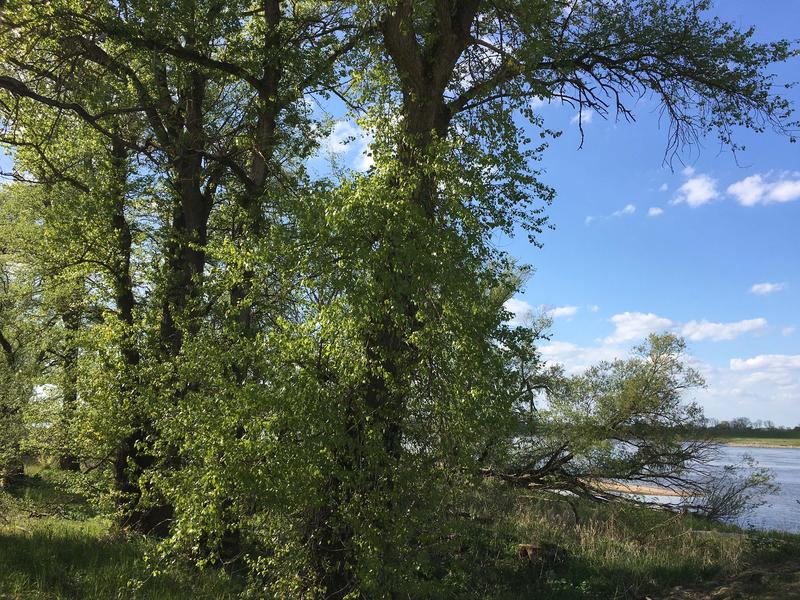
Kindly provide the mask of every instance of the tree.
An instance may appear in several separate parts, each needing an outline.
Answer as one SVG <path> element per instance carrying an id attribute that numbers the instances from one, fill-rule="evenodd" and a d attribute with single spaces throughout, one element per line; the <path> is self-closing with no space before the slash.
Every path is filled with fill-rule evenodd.
<path id="1" fill-rule="evenodd" d="M 619 498 L 619 491 L 603 489 L 602 482 L 616 480 L 656 485 L 689 494 L 702 491 L 702 478 L 697 477 L 717 456 L 716 447 L 711 441 L 698 436 L 687 440 L 687 433 L 697 430 L 704 421 L 700 406 L 685 401 L 685 394 L 692 389 L 703 385 L 703 379 L 684 362 L 685 343 L 673 334 L 650 335 L 646 343 L 633 349 L 633 358 L 598 363 L 582 374 L 568 377 L 560 373 L 551 374 L 546 388 L 526 403 L 520 403 L 521 435 L 512 448 L 506 467 L 488 469 L 486 473 L 517 485 L 567 491 L 599 500 Z"/>
<path id="2" fill-rule="evenodd" d="M 24 473 L 21 445 L 25 435 L 22 414 L 32 390 L 31 366 L 34 361 L 35 347 L 29 336 L 30 332 L 24 326 L 24 314 L 29 306 L 32 288 L 31 283 L 9 257 L 5 244 L 0 242 L 0 336 L 0 346 L 2 353 L 0 364 L 0 488 L 6 487 Z"/>
<path id="3" fill-rule="evenodd" d="M 156 458 L 146 446 L 158 439 L 159 417 L 149 412 L 158 406 L 168 410 L 193 382 L 163 381 L 149 391 L 158 396 L 173 396 L 163 406 L 146 397 L 149 383 L 131 375 L 150 361 L 162 366 L 178 359 L 186 338 L 196 336 L 216 299 L 205 293 L 212 208 L 226 206 L 216 225 L 228 230 L 241 257 L 229 264 L 228 290 L 211 289 L 211 294 L 228 293 L 248 338 L 254 336 L 257 321 L 275 317 L 255 310 L 271 311 L 270 291 L 253 290 L 253 261 L 241 259 L 270 234 L 271 220 L 284 216 L 274 197 L 291 189 L 293 178 L 286 174 L 309 153 L 308 110 L 301 96 L 310 88 L 324 87 L 338 58 L 351 47 L 342 7 L 332 2 L 328 9 L 308 3 L 283 10 L 276 0 L 249 12 L 249 3 L 228 4 L 221 10 L 216 1 L 189 5 L 166 3 L 49 3 L 11 2 L 2 7 L 3 34 L 8 42 L 0 88 L 8 92 L 5 108 L 6 142 L 19 150 L 17 173 L 33 173 L 40 184 L 54 181 L 90 196 L 110 198 L 116 210 L 106 223 L 117 233 L 120 256 L 108 273 L 109 264 L 95 261 L 112 279 L 120 323 L 122 351 L 126 381 L 138 381 L 125 392 L 143 397 L 112 402 L 110 407 L 138 407 L 139 415 L 126 410 L 118 417 L 126 421 L 114 463 L 117 492 L 132 501 L 122 522 L 146 531 L 161 527 L 171 511 L 164 503 L 139 511 L 139 485 Z M 82 181 L 73 168 L 80 150 L 70 143 L 59 146 L 60 132 L 73 128 L 91 132 L 97 145 L 121 171 L 104 181 Z M 133 164 L 152 204 L 149 213 L 140 213 L 138 227 L 151 236 L 132 249 L 128 172 Z M 159 272 L 147 273 L 148 302 L 138 310 L 130 272 L 131 253 L 142 250 L 154 258 Z M 153 330 L 134 332 L 133 317 L 157 318 L 156 346 L 136 347 L 129 341 L 151 337 Z M 15 42 L 22 34 L 28 42 L 24 52 Z M 227 41 L 223 52 L 216 45 L 221 38 Z M 246 363 L 246 347 L 236 361 Z"/>
<path id="4" fill-rule="evenodd" d="M 519 285 L 511 259 L 491 244 L 492 233 L 523 227 L 535 244 L 547 223 L 544 212 L 553 195 L 534 167 L 552 134 L 529 106 L 534 96 L 576 104 L 580 109 L 632 118 L 635 98 L 649 95 L 670 121 L 669 152 L 712 130 L 728 143 L 735 127 L 790 129 L 789 107 L 774 91 L 767 67 L 796 53 L 788 43 L 754 44 L 747 33 L 704 15 L 708 3 L 670 0 L 547 2 L 419 0 L 337 2 L 97 1 L 86 3 L 7 0 L 0 9 L 0 104 L 4 143 L 15 149 L 15 176 L 26 189 L 42 186 L 46 201 L 30 202 L 34 224 L 52 233 L 50 251 L 63 246 L 65 261 L 45 284 L 55 300 L 59 277 L 77 282 L 82 317 L 57 335 L 64 352 L 60 390 L 78 410 L 75 460 L 102 449 L 92 461 L 107 466 L 123 525 L 168 536 L 167 545 L 205 562 L 229 553 L 244 554 L 256 583 L 276 596 L 383 597 L 442 595 L 431 554 L 458 525 L 458 504 L 493 451 L 514 433 L 521 380 L 507 353 L 537 335 L 508 328 L 502 303 Z M 372 137 L 370 170 L 313 177 L 304 166 L 326 134 L 326 121 L 309 106 L 335 96 Z M 62 326 L 76 321 L 61 309 Z"/>
<path id="5" fill-rule="evenodd" d="M 645 343 L 633 349 L 631 358 L 598 363 L 579 375 L 567 376 L 559 369 L 545 371 L 534 352 L 524 359 L 525 346 L 509 349 L 523 394 L 516 404 L 521 425 L 512 443 L 500 446 L 483 474 L 515 486 L 585 498 L 599 503 L 618 502 L 652 505 L 662 509 L 691 512 L 711 519 L 722 520 L 737 517 L 764 503 L 763 497 L 777 491 L 772 474 L 748 458 L 738 465 L 716 466 L 720 458 L 719 444 L 705 434 L 703 409 L 686 399 L 687 392 L 704 385 L 702 377 L 686 363 L 686 342 L 672 334 L 650 335 Z M 648 487 L 672 490 L 680 499 L 669 506 L 646 499 Z"/>

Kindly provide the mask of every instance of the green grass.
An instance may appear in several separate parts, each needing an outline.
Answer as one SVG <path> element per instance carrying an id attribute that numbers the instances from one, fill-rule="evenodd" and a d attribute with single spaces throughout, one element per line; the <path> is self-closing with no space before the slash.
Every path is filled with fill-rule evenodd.
<path id="1" fill-rule="evenodd" d="M 759 430 L 736 431 L 714 430 L 702 430 L 702 436 L 708 436 L 717 441 L 724 444 L 760 447 L 800 447 L 800 431 L 792 430 L 780 431 L 782 430 Z"/>
<path id="2" fill-rule="evenodd" d="M 155 554 L 155 543 L 142 537 L 115 534 L 107 520 L 93 515 L 91 510 L 77 498 L 60 491 L 40 476 L 32 477 L 12 496 L 7 494 L 0 499 L 0 600 L 109 600 L 131 598 L 150 600 L 235 599 L 239 586 L 225 572 L 214 570 L 200 571 L 187 565 L 164 566 L 146 562 L 145 555 Z M 164 574 L 153 576 L 153 571 L 160 567 Z"/>
<path id="3" fill-rule="evenodd" d="M 515 490 L 487 481 L 462 506 L 468 517 L 459 523 L 458 534 L 431 554 L 431 565 L 424 577 L 448 584 L 446 596 L 437 584 L 433 593 L 414 597 L 507 600 L 534 598 L 541 600 L 594 600 L 664 598 L 678 585 L 687 594 L 679 597 L 694 600 L 728 587 L 740 595 L 720 596 L 770 599 L 800 597 L 800 535 L 749 532 L 685 516 L 644 509 L 577 503 L 574 510 L 559 496 L 546 497 L 524 490 Z M 116 534 L 108 521 L 98 516 L 79 497 L 64 491 L 56 483 L 57 478 L 47 470 L 33 477 L 12 496 L 0 494 L 0 599 L 7 600 L 219 599 L 236 598 L 244 583 L 221 570 L 211 568 L 201 571 L 187 564 L 159 565 L 144 558 L 157 555 L 154 542 L 140 536 Z M 548 550 L 546 558 L 522 561 L 516 553 L 517 544 L 540 544 Z"/>
<path id="4" fill-rule="evenodd" d="M 616 506 L 577 505 L 578 523 L 572 509 L 560 498 L 544 499 L 533 494 L 487 485 L 471 510 L 477 522 L 491 525 L 474 527 L 471 540 L 465 540 L 462 569 L 466 576 L 463 597 L 508 599 L 534 598 L 538 600 L 621 599 L 660 598 L 677 585 L 685 589 L 712 591 L 724 585 L 739 585 L 736 578 L 746 572 L 759 581 L 756 599 L 773 588 L 779 590 L 777 598 L 796 596 L 780 595 L 786 585 L 798 585 L 795 592 L 800 592 L 800 581 L 792 579 L 800 566 L 800 537 L 786 534 L 745 532 L 735 527 L 719 525 L 688 516 L 672 515 L 659 511 Z M 558 550 L 562 560 L 520 561 L 514 551 L 518 543 L 542 544 Z M 789 584 L 779 578 L 770 583 L 769 577 L 784 571 L 789 574 Z"/>

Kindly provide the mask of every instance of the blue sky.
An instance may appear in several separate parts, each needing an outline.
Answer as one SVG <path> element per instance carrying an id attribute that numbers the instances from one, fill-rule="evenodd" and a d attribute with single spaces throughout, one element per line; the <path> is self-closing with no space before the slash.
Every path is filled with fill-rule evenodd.
<path id="1" fill-rule="evenodd" d="M 537 268 L 535 274 L 510 306 L 518 311 L 552 309 L 554 318 L 553 341 L 543 346 L 544 355 L 576 372 L 589 363 L 622 355 L 650 331 L 674 331 L 687 337 L 691 362 L 704 374 L 709 387 L 693 395 L 715 419 L 745 416 L 793 426 L 800 424 L 800 167 L 800 146 L 774 133 L 741 133 L 736 140 L 748 148 L 735 157 L 712 138 L 682 154 L 683 163 L 675 161 L 672 170 L 663 164 L 667 135 L 650 106 L 643 104 L 635 124 L 602 120 L 596 114 L 584 125 L 585 141 L 581 150 L 574 109 L 548 104 L 539 108 L 548 126 L 564 130 L 564 136 L 552 143 L 545 156 L 546 180 L 559 194 L 549 213 L 557 231 L 544 234 L 544 249 L 530 248 L 523 236 L 500 242 L 513 255 Z M 717 14 L 744 27 L 755 25 L 758 39 L 800 38 L 796 0 L 747 1 L 718 1 Z M 774 70 L 783 81 L 800 78 L 800 60 Z M 795 89 L 789 94 L 800 110 L 800 93 Z"/>

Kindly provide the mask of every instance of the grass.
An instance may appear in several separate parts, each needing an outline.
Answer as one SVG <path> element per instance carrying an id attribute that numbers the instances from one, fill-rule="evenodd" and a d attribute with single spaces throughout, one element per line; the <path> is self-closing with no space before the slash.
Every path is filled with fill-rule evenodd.
<path id="1" fill-rule="evenodd" d="M 448 582 L 449 595 L 438 593 L 426 597 L 469 599 L 605 600 L 678 597 L 687 600 L 715 597 L 772 599 L 800 597 L 800 535 L 750 532 L 689 517 L 627 507 L 578 504 L 571 508 L 560 496 L 547 497 L 524 490 L 513 490 L 487 481 L 475 491 L 463 508 L 469 516 L 459 527 L 459 533 L 432 560 L 430 577 Z M 185 564 L 156 565 L 144 557 L 155 554 L 153 541 L 137 536 L 115 534 L 109 522 L 98 516 L 79 498 L 61 491 L 46 470 L 32 478 L 13 495 L 0 496 L 0 600 L 123 599 L 233 599 L 242 588 L 242 582 L 217 569 L 200 570 Z M 542 555 L 531 560 L 517 557 L 517 544 L 533 544 L 543 547 Z"/>
<path id="2" fill-rule="evenodd" d="M 675 587 L 681 587 L 687 595 L 680 598 L 699 598 L 727 586 L 752 595 L 747 597 L 768 599 L 774 589 L 777 598 L 800 597 L 800 536 L 769 532 L 745 532 L 735 527 L 715 524 L 689 516 L 673 515 L 659 511 L 617 506 L 576 505 L 574 511 L 559 497 L 547 499 L 533 494 L 486 485 L 471 510 L 476 521 L 490 524 L 489 528 L 475 527 L 473 540 L 464 544 L 463 571 L 477 575 L 468 579 L 474 592 L 463 597 L 508 599 L 535 598 L 539 600 L 618 599 L 665 598 Z M 519 560 L 514 551 L 518 543 L 536 544 L 548 549 L 548 558 L 532 561 Z M 747 574 L 747 581 L 740 581 L 742 574 Z"/>
<path id="3" fill-rule="evenodd" d="M 211 599 L 233 599 L 240 586 L 223 571 L 209 570 L 201 572 L 187 565 L 162 566 L 163 574 L 154 577 L 153 570 L 160 565 L 148 563 L 145 556 L 156 553 L 153 541 L 137 536 L 115 534 L 108 521 L 93 514 L 90 508 L 79 499 L 60 491 L 43 473 L 29 479 L 13 496 L 7 494 L 0 498 L 0 600 L 108 600 L 132 598 L 150 600 Z"/>

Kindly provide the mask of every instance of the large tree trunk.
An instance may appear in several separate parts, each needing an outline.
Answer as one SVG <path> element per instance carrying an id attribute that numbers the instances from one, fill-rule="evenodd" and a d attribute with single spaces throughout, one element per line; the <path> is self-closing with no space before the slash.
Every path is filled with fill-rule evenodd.
<path id="1" fill-rule="evenodd" d="M 389 248 L 388 259 L 376 281 L 384 282 L 376 305 L 395 308 L 397 315 L 386 308 L 365 326 L 363 342 L 370 370 L 363 388 L 364 407 L 370 416 L 369 425 L 356 413 L 349 428 L 352 451 L 343 453 L 340 466 L 346 473 L 348 469 L 369 469 L 369 478 L 361 479 L 365 495 L 386 504 L 384 513 L 389 520 L 399 518 L 391 499 L 395 490 L 395 474 L 401 460 L 407 397 L 406 388 L 419 360 L 416 350 L 409 341 L 419 326 L 415 293 L 425 294 L 425 289 L 412 290 L 408 282 L 417 280 L 415 266 L 404 257 L 425 255 L 425 235 L 398 237 L 389 223 L 381 241 Z M 436 216 L 436 182 L 432 175 L 422 174 L 422 167 L 435 139 L 446 137 L 452 116 L 446 104 L 444 93 L 457 60 L 468 43 L 470 27 L 480 0 L 439 1 L 423 36 L 431 39 L 430 48 L 420 47 L 415 31 L 413 1 L 400 0 L 387 12 L 382 24 L 385 49 L 395 65 L 401 82 L 403 125 L 398 143 L 400 160 L 404 173 L 400 175 L 416 182 L 410 194 L 396 198 L 397 202 L 406 204 L 410 212 L 418 212 L 434 227 Z M 352 530 L 344 524 L 335 508 L 326 508 L 323 516 L 328 522 L 317 548 L 317 562 L 328 566 L 323 578 L 330 598 L 344 598 L 353 588 L 353 549 Z M 366 427 L 372 428 L 382 441 L 380 455 L 366 457 Z M 381 560 L 390 572 L 398 556 L 395 540 L 388 540 L 381 551 Z M 356 490 L 341 489 L 346 485 L 339 481 L 331 499 L 347 502 Z M 378 524 L 388 531 L 394 530 L 392 522 Z M 401 590 L 389 589 L 389 597 L 397 597 Z"/>
<path id="2" fill-rule="evenodd" d="M 164 361 L 177 361 L 183 349 L 185 334 L 193 335 L 200 330 L 203 315 L 202 300 L 202 279 L 205 266 L 208 223 L 212 202 L 210 189 L 203 192 L 204 170 L 202 155 L 205 145 L 203 110 L 207 80 L 198 70 L 189 76 L 187 86 L 181 91 L 178 103 L 183 109 L 184 119 L 180 128 L 183 132 L 173 146 L 174 184 L 173 214 L 168 234 L 160 327 L 160 352 Z M 118 485 L 122 487 L 127 484 L 134 494 L 133 510 L 127 514 L 127 524 L 143 532 L 164 535 L 168 534 L 174 510 L 168 500 L 155 494 L 153 505 L 143 509 L 138 504 L 142 491 L 139 486 L 148 485 L 147 472 L 154 468 L 180 469 L 178 446 L 170 446 L 164 455 L 158 456 L 142 447 L 148 438 L 155 439 L 160 435 L 156 424 L 150 416 L 144 415 L 129 438 L 124 441 L 119 458 L 120 468 L 125 457 L 129 466 L 133 463 L 132 473 L 120 479 Z M 180 382 L 173 401 L 177 404 L 184 393 L 192 387 L 192 382 Z"/>
<path id="3" fill-rule="evenodd" d="M 134 337 L 134 313 L 136 304 L 131 273 L 132 239 L 131 229 L 125 214 L 127 185 L 127 151 L 121 144 L 113 142 L 111 150 L 116 178 L 110 190 L 110 200 L 113 206 L 111 217 L 113 230 L 116 237 L 115 259 L 112 275 L 113 289 L 117 315 L 124 327 L 120 345 L 123 367 L 119 392 L 121 401 L 140 392 L 137 371 L 141 358 Z M 113 458 L 113 476 L 120 526 L 137 530 L 145 533 L 159 531 L 159 526 L 167 522 L 164 515 L 156 511 L 139 510 L 138 504 L 141 494 L 139 478 L 144 470 L 152 464 L 152 458 L 143 453 L 137 445 L 144 440 L 146 433 L 142 420 L 135 417 L 131 424 L 132 432 L 119 442 Z"/>

